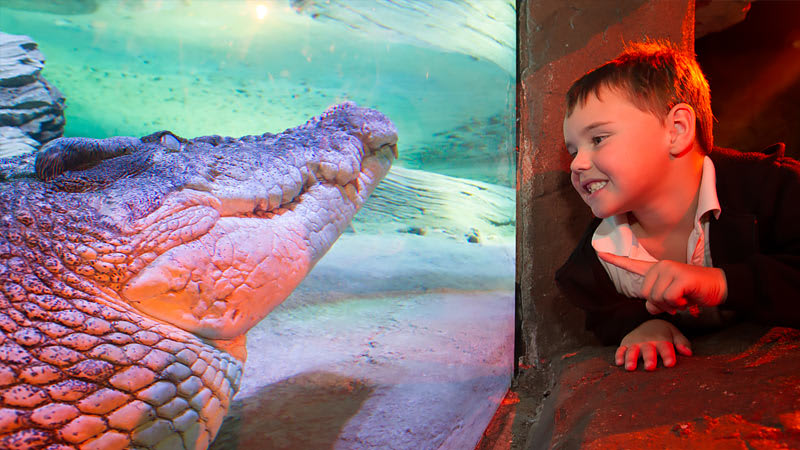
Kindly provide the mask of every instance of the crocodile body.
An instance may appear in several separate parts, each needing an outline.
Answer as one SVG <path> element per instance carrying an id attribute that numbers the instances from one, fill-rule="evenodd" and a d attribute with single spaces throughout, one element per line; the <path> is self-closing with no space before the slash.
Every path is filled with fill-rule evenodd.
<path id="1" fill-rule="evenodd" d="M 244 333 L 286 298 L 341 233 L 391 165 L 397 151 L 395 126 L 379 112 L 347 103 L 332 108 L 303 125 L 278 134 L 232 138 L 209 136 L 187 140 L 164 131 L 140 139 L 120 137 L 101 140 L 62 138 L 41 149 L 34 168 L 28 163 L 0 181 L 0 449 L 206 449 L 215 436 L 239 384 L 246 356 Z"/>

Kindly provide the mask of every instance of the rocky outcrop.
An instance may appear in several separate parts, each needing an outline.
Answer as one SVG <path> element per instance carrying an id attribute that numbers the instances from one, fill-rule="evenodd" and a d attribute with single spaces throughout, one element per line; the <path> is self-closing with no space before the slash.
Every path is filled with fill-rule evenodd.
<path id="1" fill-rule="evenodd" d="M 63 112 L 65 105 L 65 97 L 40 74 L 45 62 L 45 58 L 34 41 L 28 36 L 7 34 L 0 31 L 0 158 L 34 151 L 43 144 L 62 135 L 65 122 Z"/>
<path id="2" fill-rule="evenodd" d="M 0 157 L 24 154 L 31 152 L 40 147 L 40 143 L 23 132 L 19 128 L 8 126 L 0 127 Z"/>

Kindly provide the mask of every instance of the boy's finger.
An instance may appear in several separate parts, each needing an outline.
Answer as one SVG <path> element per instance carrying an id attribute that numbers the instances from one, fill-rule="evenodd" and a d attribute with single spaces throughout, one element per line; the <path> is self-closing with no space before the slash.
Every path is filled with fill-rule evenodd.
<path id="1" fill-rule="evenodd" d="M 620 256 L 605 252 L 597 252 L 598 257 L 611 264 L 633 273 L 635 273 L 644 276 L 655 263 L 633 259 L 626 257 Z"/>
<path id="2" fill-rule="evenodd" d="M 673 307 L 677 310 L 684 310 L 688 308 L 689 304 L 685 297 L 679 297 L 674 299 L 670 302 Z"/>
<path id="3" fill-rule="evenodd" d="M 660 355 L 662 360 L 665 367 L 673 367 L 676 362 L 676 357 L 675 350 L 671 342 L 663 341 L 657 343 L 656 346 Z"/>
<path id="4" fill-rule="evenodd" d="M 653 289 L 655 284 L 659 278 L 658 273 L 648 272 L 648 275 L 645 275 L 642 281 L 639 296 L 641 298 L 649 301 L 653 300 Z"/>
<path id="5" fill-rule="evenodd" d="M 682 345 L 676 345 L 676 347 L 678 351 L 681 355 L 688 356 L 692 356 L 692 351 L 690 347 Z"/>
<path id="6" fill-rule="evenodd" d="M 675 345 L 675 347 L 680 354 L 686 356 L 692 356 L 691 343 L 687 338 L 681 334 L 682 335 L 673 335 L 673 342 Z"/>
<path id="7" fill-rule="evenodd" d="M 627 349 L 627 346 L 620 346 L 617 350 L 615 356 L 615 362 L 617 366 L 620 366 L 624 364 L 625 360 L 625 353 Z"/>
<path id="8" fill-rule="evenodd" d="M 649 293 L 646 298 L 649 300 L 659 303 L 663 303 L 668 300 L 667 296 L 669 287 L 673 284 L 674 278 L 671 274 L 663 273 L 656 273 L 647 278 L 653 277 L 654 279 Z"/>
<path id="9" fill-rule="evenodd" d="M 662 309 L 660 306 L 648 301 L 645 305 L 648 312 L 653 315 L 657 315 L 662 313 L 664 312 L 668 312 L 672 314 L 674 314 L 674 309 L 672 312 L 668 309 Z"/>
<path id="10" fill-rule="evenodd" d="M 639 359 L 640 351 L 639 345 L 634 345 L 629 347 L 626 353 L 626 359 L 625 357 L 626 362 L 625 366 L 627 371 L 633 371 L 636 369 L 638 360 Z"/>
<path id="11" fill-rule="evenodd" d="M 648 371 L 652 371 L 656 369 L 658 359 L 658 355 L 656 351 L 656 347 L 651 343 L 648 342 L 641 345 L 641 354 L 643 362 L 644 369 Z"/>
<path id="12" fill-rule="evenodd" d="M 673 306 L 679 309 L 683 309 L 688 305 L 688 301 L 684 294 L 686 293 L 685 286 L 680 282 L 683 281 L 676 278 L 670 284 L 665 290 L 664 295 L 665 300 L 669 301 Z"/>

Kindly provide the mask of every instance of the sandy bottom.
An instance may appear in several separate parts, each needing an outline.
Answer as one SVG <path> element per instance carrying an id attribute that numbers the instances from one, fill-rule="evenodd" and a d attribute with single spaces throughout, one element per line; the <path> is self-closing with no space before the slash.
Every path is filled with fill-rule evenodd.
<path id="1" fill-rule="evenodd" d="M 513 352 L 513 247 L 464 244 L 448 239 L 396 234 L 380 235 L 344 234 L 291 297 L 248 333 L 248 358 L 242 385 L 211 449 L 296 449 L 300 448 L 375 449 L 473 449 L 510 384 Z"/>

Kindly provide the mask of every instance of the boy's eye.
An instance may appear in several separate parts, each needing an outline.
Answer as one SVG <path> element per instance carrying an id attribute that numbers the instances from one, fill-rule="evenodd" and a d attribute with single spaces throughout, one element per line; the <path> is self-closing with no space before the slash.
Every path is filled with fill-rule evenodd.
<path id="1" fill-rule="evenodd" d="M 600 135 L 596 136 L 592 136 L 591 140 L 594 145 L 597 145 L 601 143 L 604 139 L 608 137 L 607 135 Z"/>

